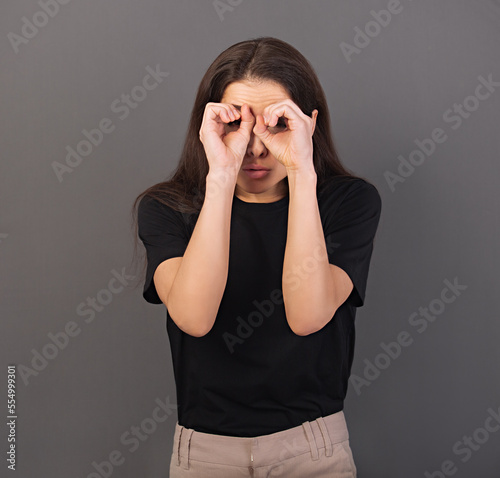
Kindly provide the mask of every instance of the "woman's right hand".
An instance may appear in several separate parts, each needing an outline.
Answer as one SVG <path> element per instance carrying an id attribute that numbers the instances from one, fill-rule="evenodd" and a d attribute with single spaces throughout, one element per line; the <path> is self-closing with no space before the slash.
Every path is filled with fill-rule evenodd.
<path id="1" fill-rule="evenodd" d="M 220 171 L 238 174 L 250 140 L 250 136 L 255 122 L 255 118 L 252 114 L 247 104 L 242 105 L 240 113 L 232 104 L 210 102 L 206 104 L 202 123 L 199 134 L 199 137 L 204 147 L 209 165 L 210 171 Z M 236 122 L 240 119 L 240 124 L 229 125 L 229 123 Z"/>

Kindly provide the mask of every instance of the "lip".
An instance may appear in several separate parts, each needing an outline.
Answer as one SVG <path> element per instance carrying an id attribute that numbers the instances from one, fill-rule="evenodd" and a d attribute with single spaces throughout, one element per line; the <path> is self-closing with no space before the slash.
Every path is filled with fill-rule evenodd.
<path id="1" fill-rule="evenodd" d="M 249 170 L 262 170 L 269 171 L 270 169 L 262 166 L 256 165 L 248 165 L 246 166 L 242 169 L 246 171 Z"/>
<path id="2" fill-rule="evenodd" d="M 270 171 L 269 169 L 257 169 L 259 170 L 244 169 L 245 174 L 252 179 L 259 179 L 264 177 L 268 175 Z"/>

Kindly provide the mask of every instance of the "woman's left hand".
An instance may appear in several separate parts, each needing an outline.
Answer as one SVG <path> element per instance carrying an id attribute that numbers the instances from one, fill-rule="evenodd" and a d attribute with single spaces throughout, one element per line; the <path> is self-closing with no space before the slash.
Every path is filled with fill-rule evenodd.
<path id="1" fill-rule="evenodd" d="M 312 113 L 312 117 L 307 116 L 290 98 L 281 102 L 267 106 L 264 110 L 262 115 L 257 115 L 256 123 L 253 129 L 254 134 L 261 140 L 270 153 L 290 171 L 314 171 L 313 158 L 313 144 L 312 137 L 315 126 L 315 119 L 318 112 L 316 108 Z M 281 116 L 281 120 L 281 124 L 277 123 Z"/>

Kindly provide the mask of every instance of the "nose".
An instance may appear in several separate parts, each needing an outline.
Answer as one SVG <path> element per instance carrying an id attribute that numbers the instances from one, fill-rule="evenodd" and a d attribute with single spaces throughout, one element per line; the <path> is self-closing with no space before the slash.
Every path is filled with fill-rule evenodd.
<path id="1" fill-rule="evenodd" d="M 252 132 L 250 138 L 247 148 L 247 155 L 256 158 L 266 157 L 267 153 L 267 149 L 262 141 Z"/>

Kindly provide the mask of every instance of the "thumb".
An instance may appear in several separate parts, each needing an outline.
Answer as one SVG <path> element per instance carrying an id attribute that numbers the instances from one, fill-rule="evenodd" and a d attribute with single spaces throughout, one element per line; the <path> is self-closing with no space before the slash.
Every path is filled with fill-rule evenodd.
<path id="1" fill-rule="evenodd" d="M 254 122 L 254 117 L 250 111 L 250 109 L 247 104 L 243 104 L 240 111 L 241 114 L 240 119 L 241 117 L 240 127 L 240 131 L 244 136 L 248 142 L 250 138 L 251 133 Z"/>
<path id="2" fill-rule="evenodd" d="M 264 119 L 262 115 L 257 115 L 256 119 L 256 123 L 253 129 L 254 134 L 263 142 L 266 147 L 268 147 L 272 140 L 273 135 L 269 131 L 267 127 L 264 122 Z"/>

